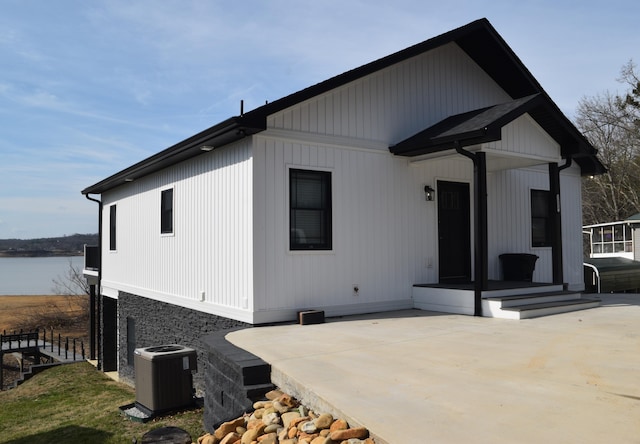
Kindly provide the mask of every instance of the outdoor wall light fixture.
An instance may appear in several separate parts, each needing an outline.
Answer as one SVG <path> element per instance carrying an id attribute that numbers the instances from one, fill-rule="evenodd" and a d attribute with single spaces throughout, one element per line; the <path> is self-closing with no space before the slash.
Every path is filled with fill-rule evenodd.
<path id="1" fill-rule="evenodd" d="M 435 190 L 429 185 L 425 185 L 424 189 L 426 201 L 433 201 L 434 197 L 434 194 Z"/>
<path id="2" fill-rule="evenodd" d="M 200 147 L 200 150 L 203 151 L 208 152 L 213 150 L 215 148 L 212 146 L 204 145 Z"/>

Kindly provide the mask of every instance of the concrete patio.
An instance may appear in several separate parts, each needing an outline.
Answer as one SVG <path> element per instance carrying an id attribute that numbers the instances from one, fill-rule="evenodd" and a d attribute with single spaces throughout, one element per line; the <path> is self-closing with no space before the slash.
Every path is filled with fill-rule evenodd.
<path id="1" fill-rule="evenodd" d="M 520 321 L 445 314 L 415 310 L 331 319 L 320 325 L 287 325 L 246 329 L 226 335 L 230 342 L 262 358 L 272 365 L 272 382 L 311 406 L 343 417 L 353 424 L 367 426 L 379 443 L 557 443 L 640 442 L 640 294 L 604 294 L 599 308 Z"/>

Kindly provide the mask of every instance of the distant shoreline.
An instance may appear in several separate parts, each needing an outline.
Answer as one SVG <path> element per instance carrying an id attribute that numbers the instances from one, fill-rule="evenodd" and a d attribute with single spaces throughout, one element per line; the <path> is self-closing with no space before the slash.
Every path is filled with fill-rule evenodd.
<path id="1" fill-rule="evenodd" d="M 0 251 L 0 258 L 24 258 L 47 257 L 69 257 L 84 256 L 83 252 L 77 251 L 44 251 L 40 250 L 26 251 L 8 251 Z"/>

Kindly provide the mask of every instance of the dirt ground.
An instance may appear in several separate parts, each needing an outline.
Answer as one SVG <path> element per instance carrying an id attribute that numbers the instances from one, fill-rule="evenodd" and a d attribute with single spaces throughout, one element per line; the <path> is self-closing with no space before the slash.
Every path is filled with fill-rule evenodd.
<path id="1" fill-rule="evenodd" d="M 39 295 L 34 296 L 0 296 L 0 332 L 6 330 L 8 333 L 14 330 L 18 331 L 21 329 L 28 330 L 25 326 L 36 317 L 46 313 L 56 312 L 65 313 L 71 316 L 78 316 L 81 312 L 88 304 L 88 296 Z M 64 326 L 55 330 L 55 334 L 59 333 L 65 336 L 80 338 L 86 336 L 88 331 L 88 325 L 81 325 Z"/>
<path id="2" fill-rule="evenodd" d="M 35 325 L 47 330 L 47 338 L 52 333 L 48 326 L 55 325 L 54 330 L 55 338 L 60 334 L 62 338 L 66 337 L 80 339 L 86 344 L 89 336 L 88 332 L 89 328 L 87 317 L 88 303 L 88 296 L 44 295 L 34 296 L 0 296 L 0 333 L 6 332 L 8 334 L 14 331 L 32 331 Z M 3 384 L 0 390 L 5 389 L 20 377 L 20 366 L 21 362 L 27 367 L 34 363 L 28 360 L 22 361 L 18 355 L 11 353 L 3 355 Z"/>

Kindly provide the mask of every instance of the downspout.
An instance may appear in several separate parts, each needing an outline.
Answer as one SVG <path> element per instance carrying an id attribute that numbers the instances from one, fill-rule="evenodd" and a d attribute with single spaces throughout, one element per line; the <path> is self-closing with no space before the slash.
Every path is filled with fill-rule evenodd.
<path id="1" fill-rule="evenodd" d="M 98 219 L 99 223 L 98 242 L 98 282 L 97 286 L 98 292 L 98 300 L 96 305 L 97 311 L 95 315 L 99 324 L 97 330 L 97 338 L 95 339 L 99 348 L 102 341 L 101 317 L 102 295 L 101 289 L 102 273 L 102 243 L 103 221 L 102 222 L 103 205 L 100 200 L 93 198 L 86 194 L 85 197 L 89 200 L 98 203 Z M 102 370 L 102 355 L 99 350 L 97 351 L 98 363 L 97 368 Z M 96 323 L 94 319 L 92 323 L 92 328 L 95 328 Z M 89 315 L 93 316 L 95 310 L 90 310 L 93 312 Z M 92 337 L 94 336 L 92 332 Z"/>
<path id="2" fill-rule="evenodd" d="M 455 148 L 456 152 L 472 160 L 474 167 L 474 273 L 474 316 L 482 316 L 482 292 L 488 288 L 488 239 L 487 194 L 486 155 L 484 152 L 472 153 L 463 149 L 458 142 L 455 142 Z"/>
<path id="3" fill-rule="evenodd" d="M 562 216 L 561 197 L 560 175 L 562 171 L 572 166 L 572 157 L 568 156 L 564 165 L 559 166 L 555 163 L 549 164 L 550 182 L 550 189 L 554 194 L 554 201 L 551 202 L 553 218 L 553 234 L 554 238 L 553 242 L 552 259 L 553 283 L 559 285 L 564 285 L 563 260 Z"/>
<path id="4" fill-rule="evenodd" d="M 561 166 L 560 165 L 558 169 L 560 172 L 563 171 L 565 169 L 569 168 L 572 164 L 572 158 L 573 157 L 569 156 L 565 164 Z"/>

